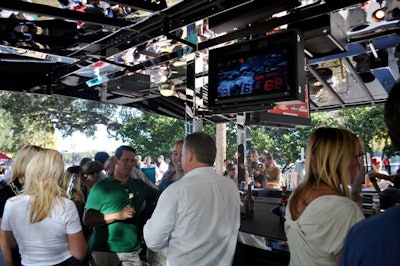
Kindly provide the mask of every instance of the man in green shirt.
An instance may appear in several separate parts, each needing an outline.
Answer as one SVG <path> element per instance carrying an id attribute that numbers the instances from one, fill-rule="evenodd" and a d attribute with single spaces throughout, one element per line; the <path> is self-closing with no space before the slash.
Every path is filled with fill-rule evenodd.
<path id="1" fill-rule="evenodd" d="M 98 266 L 137 265 L 142 265 L 139 255 L 141 247 L 141 240 L 139 234 L 141 229 L 141 211 L 144 207 L 145 203 L 149 204 L 157 200 L 158 190 L 148 185 L 141 180 L 132 177 L 131 172 L 134 167 L 135 149 L 128 146 L 120 146 L 115 153 L 115 173 L 96 183 L 92 188 L 89 194 L 85 207 L 84 220 L 84 224 L 93 228 L 89 241 L 89 247 L 92 253 L 93 258 Z"/>

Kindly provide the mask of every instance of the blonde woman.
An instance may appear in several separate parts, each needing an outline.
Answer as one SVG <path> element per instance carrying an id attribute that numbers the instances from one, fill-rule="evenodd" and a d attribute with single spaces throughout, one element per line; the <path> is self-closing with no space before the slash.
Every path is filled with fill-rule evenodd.
<path id="1" fill-rule="evenodd" d="M 363 143 L 357 136 L 347 130 L 335 128 L 319 128 L 314 131 L 309 140 L 307 148 L 306 169 L 305 180 L 294 191 L 289 199 L 286 215 L 285 230 L 290 251 L 290 265 L 305 265 L 309 266 L 316 265 L 336 265 L 346 236 L 352 226 L 364 218 L 363 214 L 359 205 L 351 200 L 352 195 L 356 200 L 360 199 L 356 193 L 360 191 L 364 176 L 362 157 Z M 352 188 L 350 192 L 349 185 Z"/>
<path id="2" fill-rule="evenodd" d="M 87 253 L 87 247 L 75 203 L 68 198 L 64 180 L 64 163 L 61 154 L 57 151 L 48 149 L 37 153 L 28 164 L 26 170 L 26 182 L 22 194 L 7 200 L 0 232 L 2 236 L 1 245 L 3 250 L 5 241 L 11 247 L 18 243 L 23 265 L 56 265 L 62 263 L 66 265 L 81 265 L 80 260 L 84 259 Z M 7 266 L 13 264 L 11 256 L 7 256 L 8 252 L 4 252 L 4 258 Z"/>
<path id="3" fill-rule="evenodd" d="M 34 155 L 42 149 L 38 146 L 34 145 L 27 145 L 18 151 L 16 155 L 13 160 L 11 178 L 10 182 L 7 186 L 0 190 L 0 225 L 1 225 L 4 208 L 7 200 L 12 197 L 21 194 L 21 192 L 25 183 L 25 173 L 27 165 Z M 21 258 L 17 248 L 13 248 L 12 251 L 13 261 L 14 259 L 14 265 L 20 265 Z"/>

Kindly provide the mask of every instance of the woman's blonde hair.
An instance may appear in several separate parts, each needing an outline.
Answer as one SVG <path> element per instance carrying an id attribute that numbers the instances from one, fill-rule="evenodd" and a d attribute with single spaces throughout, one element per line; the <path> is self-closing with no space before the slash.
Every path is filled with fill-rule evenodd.
<path id="1" fill-rule="evenodd" d="M 349 168 L 353 158 L 360 156 L 363 149 L 363 143 L 359 137 L 347 130 L 336 128 L 323 127 L 315 130 L 310 137 L 307 146 L 305 166 L 306 171 L 304 181 L 296 188 L 291 197 L 290 212 L 295 213 L 296 202 L 300 201 L 304 191 L 317 189 L 320 183 L 325 184 L 342 196 L 350 197 L 350 193 L 348 188 L 351 178 L 351 174 Z"/>
<path id="2" fill-rule="evenodd" d="M 36 223 L 41 221 L 47 217 L 51 217 L 51 212 L 56 201 L 60 202 L 65 209 L 65 204 L 61 197 L 67 197 L 64 179 L 64 167 L 65 167 L 62 156 L 57 150 L 48 149 L 40 152 L 35 155 L 28 164 L 26 170 L 26 176 L 27 178 L 25 186 L 23 190 L 23 194 L 31 196 L 29 207 L 30 219 L 31 223 Z"/>
<path id="3" fill-rule="evenodd" d="M 13 181 L 19 178 L 21 178 L 25 177 L 25 173 L 27 165 L 34 155 L 40 151 L 42 149 L 38 146 L 34 145 L 27 145 L 18 151 L 16 155 L 13 160 L 12 168 L 11 181 Z"/>

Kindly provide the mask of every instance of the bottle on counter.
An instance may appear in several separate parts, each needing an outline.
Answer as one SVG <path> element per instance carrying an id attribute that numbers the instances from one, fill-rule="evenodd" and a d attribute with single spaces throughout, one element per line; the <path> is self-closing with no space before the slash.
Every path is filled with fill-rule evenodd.
<path id="1" fill-rule="evenodd" d="M 246 217 L 254 217 L 254 198 L 252 194 L 252 188 L 251 184 L 248 184 L 248 188 L 246 197 L 245 198 L 245 211 Z"/>
<path id="2" fill-rule="evenodd" d="M 282 195 L 280 205 L 280 210 L 279 208 L 280 214 L 280 220 L 282 223 L 285 222 L 286 207 L 288 199 L 287 198 L 287 187 L 288 186 L 284 185 L 282 187 Z"/>
<path id="3" fill-rule="evenodd" d="M 252 174 L 250 177 L 249 184 L 250 184 L 252 189 L 254 189 L 254 177 Z"/>
<path id="4" fill-rule="evenodd" d="M 379 213 L 380 211 L 380 198 L 378 193 L 374 193 L 372 197 L 372 210 L 373 214 Z"/>

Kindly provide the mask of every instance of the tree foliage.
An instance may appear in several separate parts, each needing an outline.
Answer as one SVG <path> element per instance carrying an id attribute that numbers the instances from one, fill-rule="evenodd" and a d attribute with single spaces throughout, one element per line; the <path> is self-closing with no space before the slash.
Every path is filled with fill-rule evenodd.
<path id="1" fill-rule="evenodd" d="M 301 157 L 299 156 L 301 148 L 306 148 L 307 142 L 310 135 L 316 128 L 326 126 L 339 127 L 347 129 L 358 135 L 362 139 L 365 144 L 365 152 L 372 153 L 378 150 L 383 151 L 387 137 L 387 132 L 382 115 L 383 111 L 383 106 L 370 107 L 349 109 L 344 109 L 337 111 L 315 113 L 311 114 L 312 122 L 311 127 L 291 129 L 254 126 L 251 131 L 252 148 L 260 152 L 264 150 L 268 150 L 273 154 L 275 159 L 284 169 Z"/>
<path id="2" fill-rule="evenodd" d="M 94 136 L 97 124 L 102 124 L 107 126 L 107 131 L 111 134 L 115 135 L 125 122 L 134 116 L 140 115 L 141 112 L 135 109 L 97 102 L 58 96 L 51 96 L 12 92 L 0 92 L 0 108 L 3 120 L 2 126 L 0 128 L 0 136 L 2 136 L 0 143 L 0 149 L 10 153 L 14 153 L 27 143 L 35 144 L 53 148 L 55 140 L 53 136 L 56 129 L 61 131 L 64 137 L 71 136 L 73 132 L 80 131 L 89 137 Z"/>
<path id="3" fill-rule="evenodd" d="M 144 116 L 134 118 L 119 130 L 120 136 L 124 142 L 128 142 L 131 146 L 136 148 L 137 154 L 141 154 L 143 156 L 150 155 L 155 162 L 158 155 L 164 155 L 166 158 L 171 156 L 172 148 L 175 142 L 185 137 L 185 125 L 184 121 L 163 116 L 157 115 L 142 115 Z"/>
<path id="4" fill-rule="evenodd" d="M 339 111 L 338 113 L 343 119 L 349 130 L 355 133 L 364 141 L 365 145 L 365 152 L 373 153 L 378 150 L 382 151 L 385 145 L 386 141 L 388 135 L 386 125 L 384 124 L 383 111 L 383 106 L 375 106 L 371 107 L 348 109 L 344 109 Z"/>
<path id="5" fill-rule="evenodd" d="M 54 129 L 48 120 L 36 119 L 38 118 L 33 116 L 20 114 L 19 116 L 12 115 L 4 109 L 0 109 L 0 115 L 2 118 L 2 122 L 0 125 L 0 147 L 1 151 L 11 156 L 22 147 L 29 144 L 36 145 L 43 147 L 54 148 L 55 146 Z"/>

